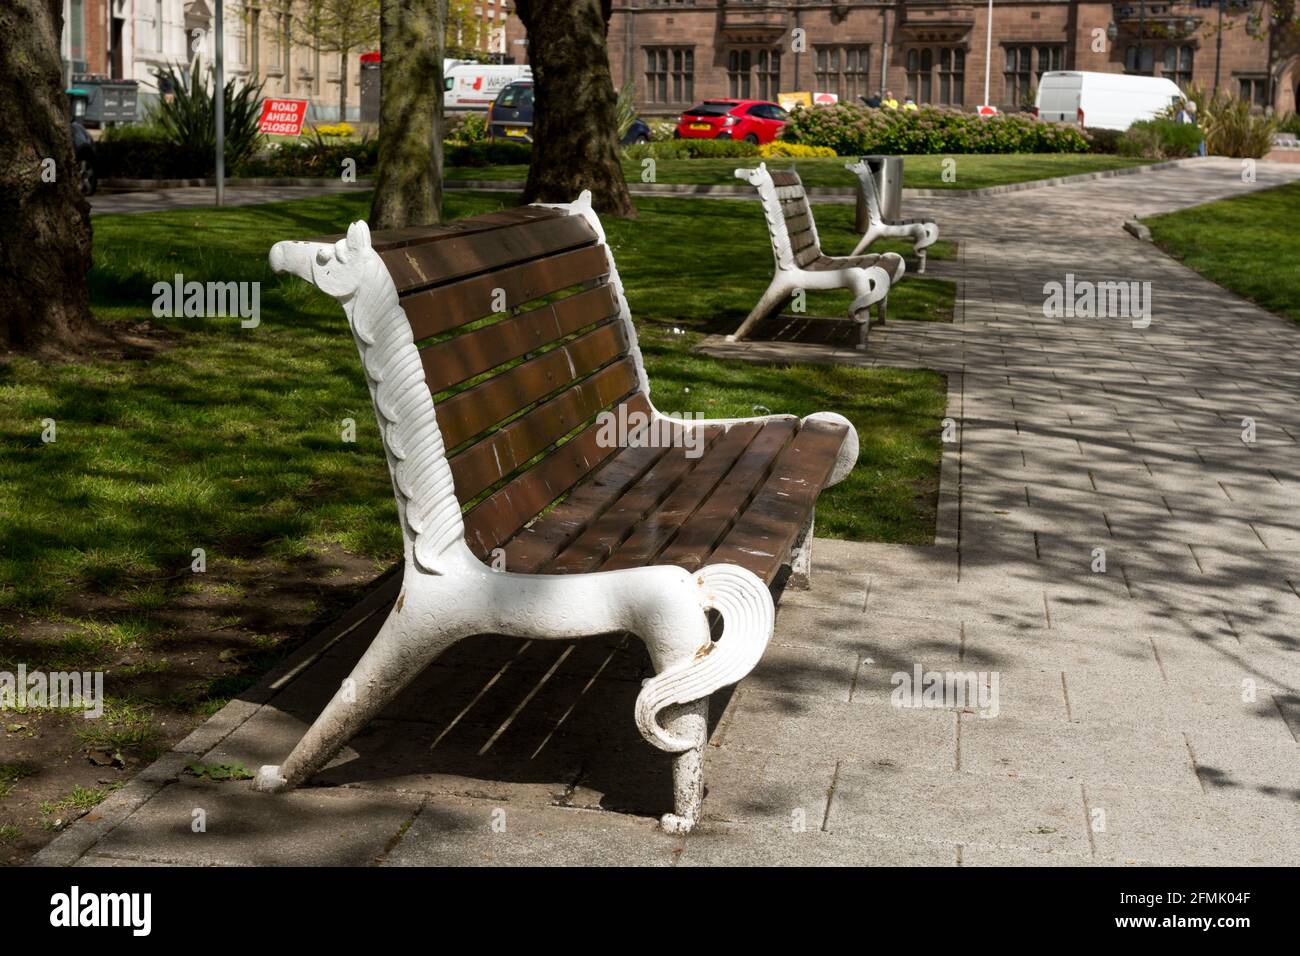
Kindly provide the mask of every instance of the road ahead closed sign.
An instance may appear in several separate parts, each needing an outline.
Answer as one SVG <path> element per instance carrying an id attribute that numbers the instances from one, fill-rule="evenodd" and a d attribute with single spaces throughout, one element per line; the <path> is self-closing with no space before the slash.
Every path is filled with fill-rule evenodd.
<path id="1" fill-rule="evenodd" d="M 259 122 L 259 131 L 264 134 L 295 136 L 300 136 L 308 102 L 304 100 L 267 98 L 263 100 L 261 116 Z"/>

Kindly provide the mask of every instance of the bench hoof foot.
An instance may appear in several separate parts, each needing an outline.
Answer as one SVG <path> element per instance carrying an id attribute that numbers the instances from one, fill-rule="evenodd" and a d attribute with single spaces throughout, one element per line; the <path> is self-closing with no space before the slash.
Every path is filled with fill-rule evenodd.
<path id="1" fill-rule="evenodd" d="M 683 835 L 689 833 L 695 825 L 695 820 L 673 813 L 663 814 L 660 820 L 661 829 L 666 833 Z"/>
<path id="2" fill-rule="evenodd" d="M 282 792 L 289 789 L 287 780 L 282 776 L 278 765 L 263 765 L 257 773 L 253 783 L 253 790 L 269 793 Z"/>

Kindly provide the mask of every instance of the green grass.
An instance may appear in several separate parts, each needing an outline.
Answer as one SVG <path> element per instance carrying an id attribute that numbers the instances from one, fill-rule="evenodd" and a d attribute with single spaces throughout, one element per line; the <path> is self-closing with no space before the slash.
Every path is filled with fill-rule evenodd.
<path id="1" fill-rule="evenodd" d="M 351 193 L 278 204 L 96 218 L 91 297 L 100 319 L 125 323 L 150 318 L 153 284 L 180 271 L 187 280 L 261 281 L 261 326 L 243 330 L 237 318 L 151 320 L 174 333 L 173 347 L 145 360 L 45 364 L 17 358 L 0 369 L 0 608 L 51 611 L 76 592 L 105 593 L 128 601 L 138 610 L 96 625 L 80 620 L 78 660 L 108 656 L 151 639 L 150 614 L 203 584 L 203 575 L 191 573 L 192 549 L 205 548 L 209 572 L 241 567 L 256 557 L 301 561 L 327 544 L 388 561 L 401 553 L 391 487 L 357 356 L 338 304 L 297 279 L 271 275 L 266 250 L 279 239 L 327 234 L 367 215 L 369 195 Z M 606 223 L 634 315 L 638 319 L 655 399 L 664 410 L 751 415 L 756 407 L 801 414 L 828 408 L 854 419 L 862 437 L 861 466 L 819 504 L 818 532 L 828 536 L 919 543 L 933 539 L 933 500 L 945 400 L 942 376 L 930 372 L 829 367 L 765 368 L 704 358 L 688 351 L 703 333 L 734 329 L 771 277 L 771 253 L 759 210 L 753 201 L 639 200 L 640 221 Z M 952 285 L 910 276 L 891 295 L 891 319 L 943 319 L 951 312 Z M 847 253 L 855 238 L 849 206 L 818 206 L 824 248 Z M 513 205 L 514 197 L 458 193 L 447 198 L 449 218 Z M 124 744 L 148 733 L 146 721 L 120 717 L 106 723 L 103 744 Z M 809 314 L 844 314 L 848 294 L 809 294 Z M 42 419 L 57 421 L 57 441 L 42 443 Z M 341 441 L 341 420 L 357 422 L 356 443 Z"/>
<path id="2" fill-rule="evenodd" d="M 951 156 L 933 155 L 910 155 L 904 157 L 904 187 L 909 188 L 948 189 L 971 189 L 1142 165 L 1152 161 L 1101 154 L 956 154 Z M 756 158 L 739 159 L 656 160 L 655 181 L 659 183 L 712 184 L 741 184 L 734 176 L 735 168 L 756 166 L 761 161 Z M 856 178 L 844 169 L 845 157 L 794 159 L 774 159 L 766 161 L 769 169 L 796 168 L 806 186 L 853 187 Z M 523 181 L 527 175 L 527 166 L 517 165 L 478 168 L 462 167 L 446 169 L 446 178 L 454 180 Z M 632 185 L 641 182 L 643 168 L 641 161 L 625 160 L 623 164 L 626 178 Z M 956 177 L 950 182 L 944 179 L 945 163 L 949 159 L 956 161 L 951 168 Z"/>
<path id="3" fill-rule="evenodd" d="M 1145 220 L 1157 244 L 1205 277 L 1270 311 L 1300 322 L 1300 183 L 1293 183 L 1199 206 Z"/>

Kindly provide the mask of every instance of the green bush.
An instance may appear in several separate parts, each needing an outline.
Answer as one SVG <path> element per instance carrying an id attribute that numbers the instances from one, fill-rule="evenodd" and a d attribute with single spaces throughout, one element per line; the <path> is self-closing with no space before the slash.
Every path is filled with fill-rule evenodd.
<path id="1" fill-rule="evenodd" d="M 759 147 L 742 140 L 696 139 L 677 139 L 633 145 L 625 148 L 623 152 L 627 159 L 638 160 L 650 157 L 657 159 L 719 158 L 745 158 L 759 155 Z"/>
<path id="2" fill-rule="evenodd" d="M 144 122 L 111 127 L 96 144 L 96 166 L 100 179 L 180 179 L 201 177 L 210 173 L 214 165 L 212 152 L 201 154 L 195 147 L 174 144 L 153 124 Z"/>
<path id="3" fill-rule="evenodd" d="M 157 101 L 149 118 L 150 124 L 159 130 L 172 147 L 192 153 L 195 158 L 208 157 L 200 166 L 200 174 L 213 173 L 215 165 L 215 91 L 210 69 L 204 70 L 196 57 L 188 70 L 188 83 L 175 66 L 168 66 L 159 72 L 161 84 L 170 84 L 174 92 L 170 98 L 162 98 Z M 263 84 L 239 84 L 232 78 L 224 84 L 224 154 L 226 171 L 234 170 L 255 151 L 260 138 L 259 125 Z"/>
<path id="4" fill-rule="evenodd" d="M 270 142 L 265 150 L 245 160 L 236 170 L 237 175 L 247 177 L 282 178 L 339 178 L 343 172 L 345 159 L 355 161 L 355 173 L 359 176 L 372 175 L 377 163 L 379 141 L 367 137 L 357 141 L 341 141 L 313 135 L 295 140 L 281 140 Z"/>
<path id="5" fill-rule="evenodd" d="M 1124 131 L 1100 128 L 1085 128 L 1084 132 L 1091 142 L 1091 152 L 1103 154 L 1116 154 L 1118 150 L 1118 142 Z"/>
<path id="6" fill-rule="evenodd" d="M 1277 131 L 1280 132 L 1300 136 L 1300 113 L 1293 111 L 1278 121 Z"/>
<path id="7" fill-rule="evenodd" d="M 1220 93 L 1201 109 L 1208 152 L 1215 155 L 1239 158 L 1261 158 L 1271 150 L 1273 135 L 1277 128 L 1275 117 L 1253 113 L 1250 102 Z"/>
<path id="8" fill-rule="evenodd" d="M 487 123 L 485 114 L 471 112 L 455 113 L 446 119 L 445 142 L 451 142 L 469 144 L 486 142 L 487 136 Z"/>
<path id="9" fill-rule="evenodd" d="M 865 153 L 908 154 L 981 153 L 1077 153 L 1090 151 L 1090 139 L 1074 126 L 1044 122 L 1026 114 L 1001 114 L 985 118 L 958 110 L 924 107 L 914 111 L 875 109 L 846 103 L 829 106 L 795 110 L 783 131 L 783 140 L 806 145 L 829 147 L 842 157 Z"/>
<path id="10" fill-rule="evenodd" d="M 501 165 L 530 164 L 532 152 L 528 145 L 503 141 L 487 141 L 482 143 L 462 144 L 446 143 L 444 147 L 444 162 L 445 166 L 464 167 L 483 167 Z"/>
<path id="11" fill-rule="evenodd" d="M 1154 119 L 1134 122 L 1117 140 L 1116 150 L 1120 155 L 1151 159 L 1167 159 L 1184 158 L 1197 155 L 1202 138 L 1201 130 L 1196 124 L 1180 123 L 1172 119 L 1159 117 Z"/>

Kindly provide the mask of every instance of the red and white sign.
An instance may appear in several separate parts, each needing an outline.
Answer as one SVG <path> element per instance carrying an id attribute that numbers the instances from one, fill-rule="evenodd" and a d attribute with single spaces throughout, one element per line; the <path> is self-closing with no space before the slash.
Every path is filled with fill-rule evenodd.
<path id="1" fill-rule="evenodd" d="M 262 105 L 262 113 L 259 120 L 259 132 L 266 134 L 293 136 L 300 136 L 305 117 L 308 102 L 304 100 L 265 98 Z"/>
<path id="2" fill-rule="evenodd" d="M 976 109 L 979 116 L 993 116 L 998 114 L 998 110 L 995 106 L 989 105 L 981 105 Z"/>

